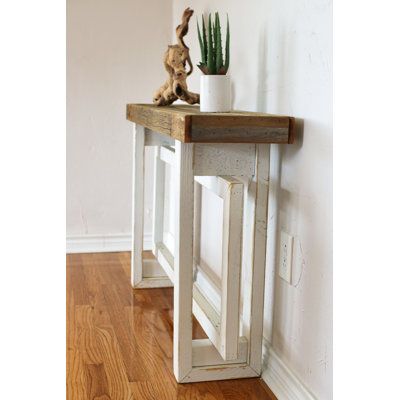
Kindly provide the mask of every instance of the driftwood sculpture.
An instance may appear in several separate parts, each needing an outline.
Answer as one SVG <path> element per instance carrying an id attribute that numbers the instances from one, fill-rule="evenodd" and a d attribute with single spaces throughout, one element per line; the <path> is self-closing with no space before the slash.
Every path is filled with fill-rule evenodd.
<path id="1" fill-rule="evenodd" d="M 194 104 L 199 103 L 200 99 L 199 94 L 188 91 L 186 80 L 193 70 L 192 62 L 189 53 L 189 49 L 184 42 L 183 38 L 188 32 L 190 18 L 193 14 L 193 10 L 186 8 L 182 16 L 182 23 L 176 27 L 176 33 L 178 44 L 174 45 L 169 45 L 164 57 L 164 66 L 169 75 L 167 81 L 158 90 L 155 94 L 152 102 L 158 106 L 165 106 L 171 104 L 178 99 L 180 99 L 190 104 Z M 186 62 L 189 66 L 189 72 L 186 71 Z"/>

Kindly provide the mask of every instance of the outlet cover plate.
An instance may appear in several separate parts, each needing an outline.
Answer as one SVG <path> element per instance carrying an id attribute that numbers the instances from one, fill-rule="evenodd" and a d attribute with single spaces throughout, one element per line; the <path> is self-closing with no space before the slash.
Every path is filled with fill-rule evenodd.
<path id="1" fill-rule="evenodd" d="M 280 237 L 280 247 L 279 270 L 279 276 L 290 284 L 291 284 L 292 272 L 292 263 L 293 241 L 293 236 L 291 236 L 282 229 Z"/>

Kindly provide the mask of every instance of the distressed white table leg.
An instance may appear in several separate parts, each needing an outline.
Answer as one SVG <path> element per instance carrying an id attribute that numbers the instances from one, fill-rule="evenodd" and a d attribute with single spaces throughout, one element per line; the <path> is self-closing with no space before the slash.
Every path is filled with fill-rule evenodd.
<path id="1" fill-rule="evenodd" d="M 253 227 L 254 237 L 252 245 L 253 250 L 252 255 L 251 317 L 250 334 L 250 344 L 249 365 L 257 374 L 261 374 L 262 360 L 263 313 L 264 309 L 265 262 L 266 258 L 266 244 L 268 205 L 269 183 L 270 153 L 270 144 L 258 144 L 256 154 L 256 170 L 253 179 L 255 192 L 252 193 L 255 197 L 250 196 L 249 201 L 254 201 L 254 206 Z"/>
<path id="2" fill-rule="evenodd" d="M 133 140 L 133 162 L 132 207 L 132 242 L 131 265 L 131 281 L 133 288 L 142 281 L 142 263 L 143 241 L 143 225 L 144 191 L 144 150 L 145 130 L 143 126 L 136 124 L 134 125 Z"/>
<path id="3" fill-rule="evenodd" d="M 201 218 L 202 196 L 202 188 L 200 184 L 195 181 L 194 184 L 194 237 L 193 242 L 194 264 L 194 269 L 193 280 L 196 281 L 197 277 L 198 269 L 198 265 L 200 265 L 200 256 L 201 248 L 200 250 L 201 234 Z"/>
<path id="4" fill-rule="evenodd" d="M 231 176 L 195 176 L 195 197 L 199 184 L 203 186 L 223 200 L 223 222 L 222 245 L 222 270 L 220 284 L 220 311 L 214 311 L 212 303 L 207 298 L 206 292 L 194 292 L 194 305 L 193 312 L 211 341 L 218 350 L 225 361 L 237 360 L 238 355 L 240 308 L 240 281 L 242 246 L 241 247 L 242 233 L 243 207 L 243 183 Z M 206 274 L 201 279 L 210 281 L 210 277 Z M 196 246 L 194 246 L 195 260 L 200 266 L 200 262 L 196 260 Z M 195 214 L 200 214 L 196 207 Z M 196 237 L 196 221 L 195 223 L 195 239 Z"/>
<path id="5" fill-rule="evenodd" d="M 226 191 L 224 197 L 223 222 L 222 264 L 221 323 L 220 331 L 221 341 L 221 354 L 225 360 L 232 360 L 237 358 L 238 354 L 239 331 L 240 319 L 240 275 L 242 250 L 241 246 L 243 223 L 243 184 L 238 182 L 233 179 L 229 179 L 229 190 Z"/>
<path id="6" fill-rule="evenodd" d="M 193 144 L 183 143 L 176 141 L 175 146 L 176 165 L 175 168 L 176 196 L 175 203 L 176 210 L 175 217 L 175 238 L 174 271 L 175 275 L 174 294 L 173 364 L 175 377 L 180 383 L 192 369 L 192 303 L 193 281 L 192 277 L 193 269 L 193 229 L 194 187 L 193 164 Z"/>
<path id="7" fill-rule="evenodd" d="M 157 243 L 161 243 L 163 240 L 163 232 L 164 210 L 164 198 L 165 164 L 160 158 L 160 146 L 155 147 L 154 164 L 154 181 L 153 218 L 153 235 L 152 246 L 153 254 L 157 257 Z"/>

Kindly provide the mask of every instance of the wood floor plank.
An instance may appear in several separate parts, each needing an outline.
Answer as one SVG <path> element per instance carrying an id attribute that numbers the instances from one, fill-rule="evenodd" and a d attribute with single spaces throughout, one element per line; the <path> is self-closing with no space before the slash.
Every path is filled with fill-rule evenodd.
<path id="1" fill-rule="evenodd" d="M 78 349 L 74 348 L 67 351 L 67 400 L 89 399 L 90 397 L 88 391 L 90 384 L 88 373 L 86 366 L 83 361 Z"/>
<path id="2" fill-rule="evenodd" d="M 76 326 L 75 321 L 75 308 L 74 297 L 73 292 L 68 279 L 67 280 L 67 290 L 66 309 L 67 325 L 66 338 L 67 350 L 74 350 L 74 348 L 77 348 L 76 339 L 77 341 L 77 336 L 75 333 Z M 68 269 L 67 276 L 68 276 L 70 271 Z"/>
<path id="3" fill-rule="evenodd" d="M 121 355 L 123 360 L 128 378 L 130 382 L 145 381 L 151 372 L 151 370 L 146 369 L 146 364 L 141 361 L 141 349 L 138 343 L 136 329 L 130 323 L 124 308 L 128 308 L 128 315 L 133 314 L 133 307 L 126 307 L 123 302 L 121 302 L 116 291 L 115 287 L 109 286 L 104 286 L 103 290 L 108 307 L 111 321 L 114 328 L 116 338 L 122 351 Z"/>
<path id="4" fill-rule="evenodd" d="M 76 305 L 90 305 L 90 293 L 86 286 L 85 276 L 82 269 L 82 260 L 85 255 L 80 255 L 76 254 L 74 258 L 74 263 L 70 267 L 70 282 L 71 286 L 74 296 L 74 300 Z"/>
<path id="5" fill-rule="evenodd" d="M 243 399 L 250 400 L 276 400 L 276 398 L 271 396 L 265 389 L 258 378 L 251 378 L 247 379 L 242 379 L 241 382 L 240 388 L 236 385 L 234 380 L 221 381 L 218 383 L 222 393 L 223 393 L 224 399 L 235 400 L 239 400 Z"/>
<path id="6" fill-rule="evenodd" d="M 130 400 L 132 397 L 128 379 L 118 343 L 115 336 L 115 332 L 111 329 L 104 329 L 96 328 L 97 333 L 96 338 L 103 361 L 104 369 L 107 381 L 108 390 L 110 394 L 110 398 L 114 400 Z"/>
<path id="7" fill-rule="evenodd" d="M 197 400 L 201 400 L 205 399 L 210 400 L 223 400 L 225 399 L 219 387 L 218 382 L 202 382 L 194 384 L 182 384 L 178 385 L 177 392 L 177 400 L 185 400 L 190 399 Z"/>
<path id="8" fill-rule="evenodd" d="M 173 305 L 173 288 L 132 290 L 130 283 L 130 253 L 99 253 L 97 254 L 75 254 L 67 256 L 67 387 L 67 400 L 204 400 L 239 399 L 276 400 L 272 393 L 261 379 L 251 379 L 183 384 L 177 384 L 172 369 Z M 193 319 L 193 338 L 207 337 L 198 322 Z"/>
<path id="9" fill-rule="evenodd" d="M 97 334 L 93 319 L 94 319 L 94 307 L 89 305 L 89 306 L 75 306 L 76 329 L 75 327 L 79 350 L 85 364 L 102 364 L 102 359 L 96 337 Z"/>
<path id="10" fill-rule="evenodd" d="M 103 400 L 110 400 L 112 399 L 108 389 L 107 380 L 107 376 L 103 364 L 92 364 L 87 366 L 88 374 L 90 378 L 89 381 L 88 393 L 90 399 Z"/>
<path id="11" fill-rule="evenodd" d="M 159 400 L 155 393 L 153 386 L 150 381 L 146 381 L 144 382 L 136 382 L 130 383 L 130 388 L 132 393 L 133 399 Z"/>

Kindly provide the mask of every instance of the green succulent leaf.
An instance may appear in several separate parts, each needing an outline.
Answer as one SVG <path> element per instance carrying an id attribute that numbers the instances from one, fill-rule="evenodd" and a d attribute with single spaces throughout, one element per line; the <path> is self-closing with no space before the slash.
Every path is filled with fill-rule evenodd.
<path id="1" fill-rule="evenodd" d="M 205 50 L 203 39 L 202 39 L 198 22 L 197 20 L 197 28 L 198 38 L 200 46 L 201 54 L 202 63 L 205 63 L 206 59 L 206 48 Z"/>
<path id="2" fill-rule="evenodd" d="M 215 38 L 216 56 L 216 71 L 218 72 L 221 68 L 223 66 L 222 45 L 221 30 L 218 11 L 215 15 L 215 27 L 216 25 L 215 34 Z"/>
<path id="3" fill-rule="evenodd" d="M 202 15 L 202 27 L 203 41 L 205 53 L 205 57 L 204 61 L 206 64 L 207 60 L 207 40 L 206 29 L 205 24 L 204 15 Z"/>
<path id="4" fill-rule="evenodd" d="M 197 66 L 204 74 L 211 75 L 224 75 L 228 72 L 230 57 L 230 34 L 229 19 L 227 14 L 227 25 L 225 47 L 225 58 L 223 55 L 222 39 L 220 18 L 218 12 L 215 12 L 214 17 L 214 21 L 211 14 L 208 15 L 208 23 L 205 22 L 205 16 L 202 14 L 202 31 L 197 20 L 197 31 L 201 54 L 201 61 Z"/>
<path id="5" fill-rule="evenodd" d="M 208 36 L 207 57 L 207 67 L 210 72 L 210 74 L 215 74 L 215 57 L 213 44 L 212 25 L 212 21 L 211 14 L 209 15 L 208 26 Z"/>
<path id="6" fill-rule="evenodd" d="M 216 48 L 216 40 L 217 36 L 216 31 L 216 19 L 214 15 L 214 20 L 212 24 L 213 41 L 213 46 L 214 54 L 215 56 Z"/>
<path id="7" fill-rule="evenodd" d="M 225 54 L 225 62 L 224 64 L 225 74 L 228 72 L 230 59 L 230 35 L 229 18 L 227 14 L 227 30 L 226 35 Z"/>

